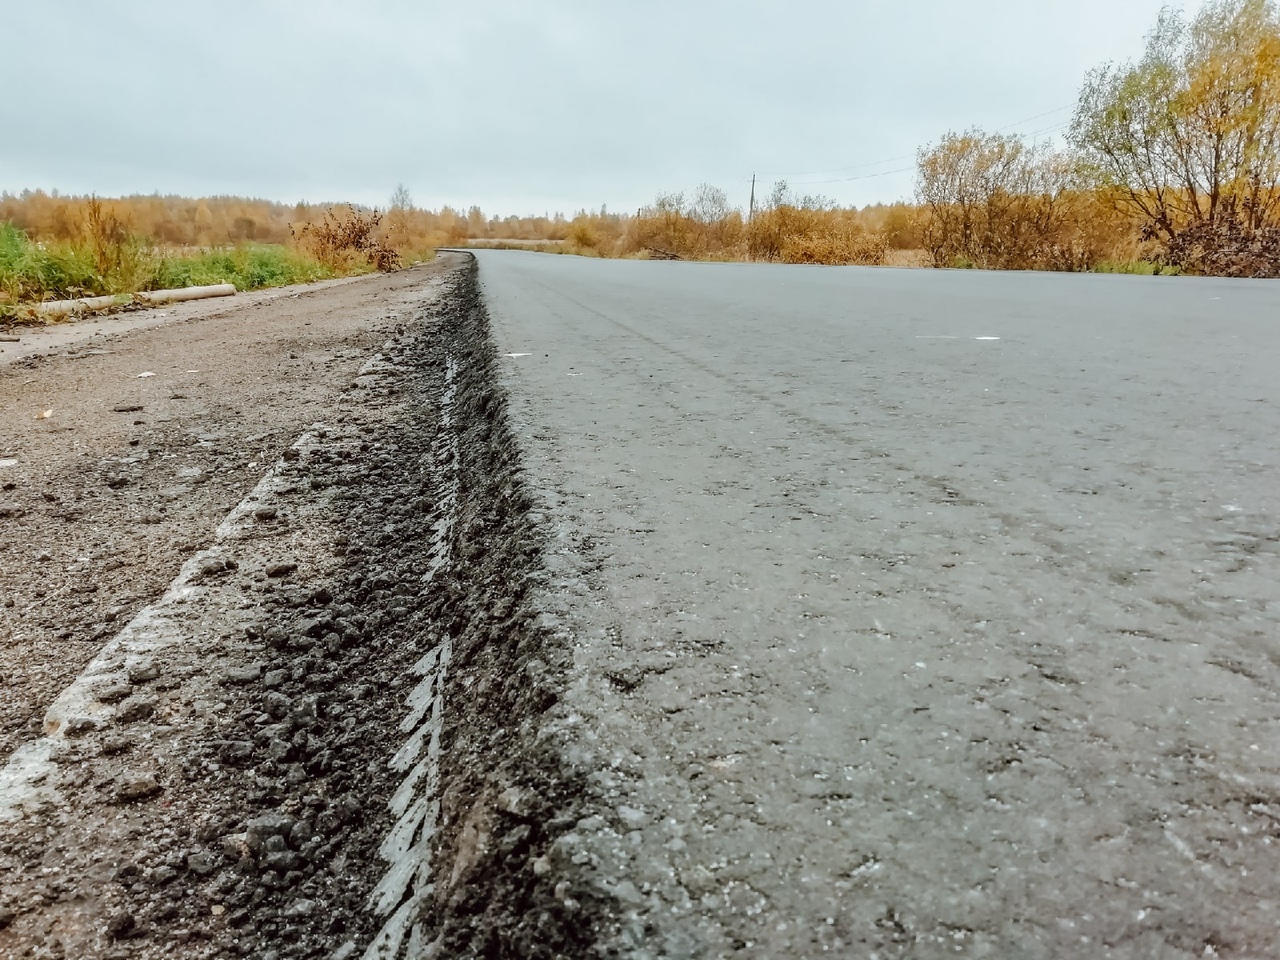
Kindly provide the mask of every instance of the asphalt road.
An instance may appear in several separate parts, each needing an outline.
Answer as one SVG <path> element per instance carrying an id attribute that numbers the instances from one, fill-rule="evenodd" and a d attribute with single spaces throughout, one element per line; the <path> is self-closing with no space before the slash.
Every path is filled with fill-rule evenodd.
<path id="1" fill-rule="evenodd" d="M 636 956 L 1263 958 L 1280 955 L 1280 477 L 1276 472 L 1280 431 L 1280 286 L 1263 282 L 604 261 L 508 252 L 478 252 L 481 283 L 503 362 L 528 473 L 549 508 L 561 622 L 574 638 L 575 676 L 555 722 L 574 743 L 601 810 L 560 841 L 627 912 L 616 940 Z"/>

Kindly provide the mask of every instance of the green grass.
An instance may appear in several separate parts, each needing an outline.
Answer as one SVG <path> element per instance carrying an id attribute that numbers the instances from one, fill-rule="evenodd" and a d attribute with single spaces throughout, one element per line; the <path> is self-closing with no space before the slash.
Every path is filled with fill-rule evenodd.
<path id="1" fill-rule="evenodd" d="M 87 251 L 78 251 L 69 245 L 40 246 L 28 240 L 24 233 L 9 223 L 0 223 L 0 302 L 16 303 L 67 296 L 79 296 L 99 291 L 100 284 Z"/>
<path id="2" fill-rule="evenodd" d="M 142 291 L 231 282 L 240 291 L 327 279 L 338 273 L 305 252 L 274 245 L 244 245 L 232 248 L 173 252 L 160 250 L 133 237 L 115 244 L 99 259 L 86 243 L 36 243 L 11 223 L 0 223 L 0 313 L 11 313 L 21 305 L 47 300 L 132 293 Z M 363 272 L 364 266 L 343 272 Z"/>
<path id="3" fill-rule="evenodd" d="M 159 257 L 149 290 L 224 283 L 232 283 L 240 291 L 326 279 L 335 276 L 332 270 L 304 253 L 279 246 L 261 245 L 248 245 L 227 249 L 202 251 L 189 255 L 172 255 Z"/>

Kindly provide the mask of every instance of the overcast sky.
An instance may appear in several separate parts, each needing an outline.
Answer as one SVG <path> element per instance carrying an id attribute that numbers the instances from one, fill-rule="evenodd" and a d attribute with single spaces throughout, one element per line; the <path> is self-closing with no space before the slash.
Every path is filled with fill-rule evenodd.
<path id="1" fill-rule="evenodd" d="M 745 207 L 751 173 L 857 206 L 911 196 L 915 149 L 949 131 L 974 125 L 1047 137 L 1065 125 L 1085 71 L 1103 62 L 1137 56 L 1162 0 L 796 0 L 766 3 L 747 0 L 382 0 L 180 3 L 173 0 L 0 0 L 0 31 L 7 90 L 0 100 L 0 190 L 58 189 L 64 192 L 238 194 L 292 201 L 350 200 L 382 206 L 400 181 L 419 206 L 479 204 L 489 214 L 636 208 L 662 190 L 690 190 L 706 180 Z"/>

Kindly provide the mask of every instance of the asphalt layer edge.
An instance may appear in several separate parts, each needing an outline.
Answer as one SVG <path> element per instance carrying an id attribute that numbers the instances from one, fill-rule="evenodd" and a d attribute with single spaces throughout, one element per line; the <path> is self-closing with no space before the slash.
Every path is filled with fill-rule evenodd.
<path id="1" fill-rule="evenodd" d="M 547 735 L 547 725 L 572 670 L 572 635 L 546 610 L 545 597 L 552 587 L 543 556 L 551 544 L 544 519 L 524 479 L 519 442 L 509 421 L 507 392 L 501 382 L 498 356 L 473 259 L 462 273 L 457 308 L 441 321 L 432 344 L 434 369 L 448 370 L 449 356 L 457 366 L 453 422 L 458 432 L 458 500 L 450 569 L 428 601 L 430 620 L 450 639 L 451 657 L 444 709 L 440 824 L 433 867 L 434 891 L 423 912 L 424 927 L 435 932 L 433 951 L 442 956 L 578 957 L 595 954 L 615 907 L 590 879 L 587 869 L 560 856 L 558 841 L 584 817 L 590 793 L 584 772 L 567 763 L 563 742 Z"/>

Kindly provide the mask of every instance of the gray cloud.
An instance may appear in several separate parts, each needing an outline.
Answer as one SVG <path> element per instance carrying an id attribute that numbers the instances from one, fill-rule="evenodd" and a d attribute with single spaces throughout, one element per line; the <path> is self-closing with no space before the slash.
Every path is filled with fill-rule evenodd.
<path id="1" fill-rule="evenodd" d="M 285 200 L 351 199 L 380 205 L 401 180 L 421 205 L 478 203 L 493 214 L 590 207 L 635 208 L 661 189 L 689 189 L 708 179 L 743 205 L 752 171 L 857 205 L 910 195 L 915 148 L 950 130 L 975 124 L 1052 136 L 1067 119 L 1084 71 L 1104 61 L 1136 56 L 1162 0 L 1027 0 L 772 3 L 699 0 L 607 3 L 578 0 L 460 2 L 225 2 L 216 6 L 118 0 L 112 4 L 47 0 L 5 12 L 6 74 L 20 80 L 0 103 L 0 189 L 57 188 L 67 192 L 235 193 Z"/>

